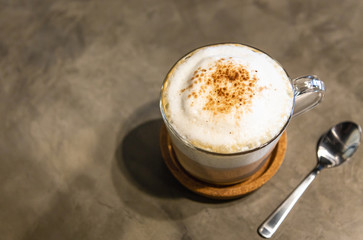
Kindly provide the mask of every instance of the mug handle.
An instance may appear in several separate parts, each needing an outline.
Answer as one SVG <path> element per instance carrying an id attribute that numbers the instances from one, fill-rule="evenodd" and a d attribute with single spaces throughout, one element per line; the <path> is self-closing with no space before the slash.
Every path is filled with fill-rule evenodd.
<path id="1" fill-rule="evenodd" d="M 325 92 L 325 87 L 324 82 L 320 80 L 317 76 L 313 75 L 310 75 L 301 77 L 292 80 L 295 96 L 295 105 L 293 115 L 294 117 L 303 113 L 313 108 L 319 104 L 322 100 L 324 96 Z"/>

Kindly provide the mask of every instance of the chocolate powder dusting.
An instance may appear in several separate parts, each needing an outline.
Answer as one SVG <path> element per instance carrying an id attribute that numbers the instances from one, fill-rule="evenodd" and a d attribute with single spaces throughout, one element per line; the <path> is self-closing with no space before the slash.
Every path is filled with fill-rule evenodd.
<path id="1" fill-rule="evenodd" d="M 234 63 L 230 60 L 221 59 L 216 62 L 216 64 L 213 72 L 207 73 L 205 69 L 199 69 L 195 72 L 193 77 L 200 77 L 200 72 L 204 72 L 200 89 L 203 93 L 208 90 L 208 98 L 203 109 L 204 110 L 212 112 L 214 114 L 223 114 L 231 112 L 232 109 L 236 109 L 240 112 L 249 111 L 249 105 L 256 89 L 256 85 L 257 79 L 255 75 L 252 76 L 248 71 L 245 66 Z M 198 98 L 200 91 L 194 91 L 190 94 L 195 98 Z M 193 83 L 186 88 L 192 88 Z"/>

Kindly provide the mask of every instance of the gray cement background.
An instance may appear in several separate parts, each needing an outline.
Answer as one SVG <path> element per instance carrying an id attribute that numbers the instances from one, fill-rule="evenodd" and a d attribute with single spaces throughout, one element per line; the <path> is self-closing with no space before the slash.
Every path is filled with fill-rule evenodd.
<path id="1" fill-rule="evenodd" d="M 122 1 L 43 1 L 39 0 L 19 1 L 0 1 L 0 238 L 17 240 L 50 239 L 258 239 L 257 227 L 316 164 L 315 149 L 319 136 L 339 121 L 351 120 L 363 125 L 363 27 L 363 1 L 315 1 L 253 0 L 199 1 L 188 0 Z M 327 91 L 324 101 L 315 109 L 294 119 L 288 127 L 288 146 L 285 161 L 276 175 L 262 188 L 250 195 L 234 201 L 218 202 L 199 197 L 183 188 L 171 175 L 162 162 L 158 141 L 161 120 L 157 104 L 160 86 L 169 68 L 185 53 L 200 46 L 219 42 L 240 42 L 262 49 L 280 62 L 292 78 L 307 74 L 316 74 L 326 82 Z M 361 147 L 351 161 L 342 167 L 322 172 L 290 214 L 273 239 L 363 239 L 363 152 Z"/>

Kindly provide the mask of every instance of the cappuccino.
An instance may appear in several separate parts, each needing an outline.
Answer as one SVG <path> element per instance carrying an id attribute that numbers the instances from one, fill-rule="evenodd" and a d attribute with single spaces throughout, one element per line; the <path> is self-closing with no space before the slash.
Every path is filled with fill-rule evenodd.
<path id="1" fill-rule="evenodd" d="M 293 106 L 293 91 L 291 82 L 283 68 L 274 60 L 264 53 L 244 45 L 234 44 L 220 44 L 201 48 L 187 55 L 176 64 L 169 73 L 164 83 L 161 99 L 162 108 L 169 123 L 182 140 L 196 147 L 211 152 L 227 154 L 252 150 L 261 147 L 279 134 L 289 120 Z"/>

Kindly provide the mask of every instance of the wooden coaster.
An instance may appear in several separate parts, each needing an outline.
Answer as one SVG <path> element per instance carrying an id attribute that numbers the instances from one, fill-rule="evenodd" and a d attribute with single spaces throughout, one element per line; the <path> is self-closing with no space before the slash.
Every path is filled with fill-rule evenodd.
<path id="1" fill-rule="evenodd" d="M 236 184 L 224 186 L 213 185 L 208 183 L 203 182 L 195 178 L 185 171 L 178 161 L 172 146 L 171 140 L 163 123 L 161 130 L 160 140 L 162 157 L 168 168 L 177 180 L 188 189 L 198 194 L 209 198 L 218 199 L 232 199 L 241 197 L 258 189 L 275 175 L 283 162 L 286 150 L 287 140 L 286 132 L 283 133 L 277 145 L 270 156 L 266 161 L 262 168 L 260 169 L 247 180 Z"/>

